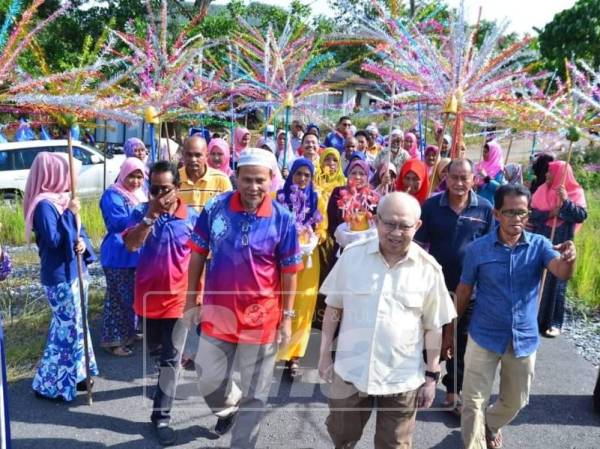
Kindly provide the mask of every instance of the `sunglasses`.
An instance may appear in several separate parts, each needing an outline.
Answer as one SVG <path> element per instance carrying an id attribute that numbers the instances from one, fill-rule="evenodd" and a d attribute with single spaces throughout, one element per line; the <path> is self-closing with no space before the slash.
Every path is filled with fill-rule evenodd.
<path id="1" fill-rule="evenodd" d="M 156 197 L 160 194 L 167 194 L 172 190 L 172 186 L 151 185 L 149 189 L 149 191 L 151 195 Z"/>

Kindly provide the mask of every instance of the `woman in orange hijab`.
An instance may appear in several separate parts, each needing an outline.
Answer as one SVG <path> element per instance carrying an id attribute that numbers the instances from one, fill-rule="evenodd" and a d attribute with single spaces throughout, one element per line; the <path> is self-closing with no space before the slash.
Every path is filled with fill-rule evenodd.
<path id="1" fill-rule="evenodd" d="M 579 185 L 574 176 L 571 166 L 562 161 L 550 162 L 545 183 L 538 187 L 532 198 L 530 223 L 533 227 L 534 232 L 550 237 L 554 222 L 556 222 L 556 229 L 553 244 L 559 244 L 573 239 L 576 232 L 587 217 L 586 202 L 583 188 Z M 543 290 L 543 294 L 538 315 L 539 331 L 547 337 L 555 337 L 560 335 L 564 317 L 565 297 L 567 282 L 558 279 L 548 272 Z"/>
<path id="2" fill-rule="evenodd" d="M 408 159 L 402 166 L 399 173 L 396 185 L 396 190 L 406 192 L 413 196 L 418 200 L 420 204 L 423 204 L 427 198 L 429 189 L 428 167 L 423 161 L 416 159 Z"/>

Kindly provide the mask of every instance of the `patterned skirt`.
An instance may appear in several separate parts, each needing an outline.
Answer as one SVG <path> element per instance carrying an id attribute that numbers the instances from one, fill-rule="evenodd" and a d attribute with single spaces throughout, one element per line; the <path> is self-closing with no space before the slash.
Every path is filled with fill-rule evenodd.
<path id="1" fill-rule="evenodd" d="M 46 346 L 34 377 L 32 386 L 34 390 L 44 396 L 51 398 L 62 398 L 67 401 L 75 400 L 77 394 L 76 387 L 77 383 L 83 381 L 86 377 L 83 334 L 79 290 L 79 283 L 76 279 L 69 283 L 62 283 L 52 287 L 44 286 L 52 314 Z M 88 331 L 87 337 L 90 354 L 90 374 L 99 375 L 94 355 L 91 339 Z M 88 281 L 84 280 L 84 287 L 86 310 L 87 314 L 87 301 Z"/>
<path id="2" fill-rule="evenodd" d="M 131 342 L 136 333 L 137 319 L 133 309 L 135 272 L 135 268 L 110 268 L 104 267 L 106 282 L 106 292 L 104 304 L 101 337 L 101 347 L 113 347 L 125 345 Z"/>

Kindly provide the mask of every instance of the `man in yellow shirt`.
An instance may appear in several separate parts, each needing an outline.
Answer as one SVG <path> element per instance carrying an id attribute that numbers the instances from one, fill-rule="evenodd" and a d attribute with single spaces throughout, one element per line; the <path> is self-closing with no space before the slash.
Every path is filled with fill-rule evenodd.
<path id="1" fill-rule="evenodd" d="M 184 165 L 180 170 L 181 186 L 179 192 L 179 198 L 188 206 L 200 213 L 208 201 L 215 196 L 221 193 L 232 190 L 232 185 L 227 175 L 219 170 L 214 169 L 208 166 L 207 161 L 207 144 L 204 138 L 197 136 L 191 136 L 184 141 L 183 148 L 183 161 Z"/>

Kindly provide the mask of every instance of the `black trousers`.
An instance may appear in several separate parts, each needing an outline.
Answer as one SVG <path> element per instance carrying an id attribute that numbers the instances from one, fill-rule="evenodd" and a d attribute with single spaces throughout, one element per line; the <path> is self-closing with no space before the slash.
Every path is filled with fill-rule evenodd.
<path id="1" fill-rule="evenodd" d="M 157 385 L 153 400 L 153 411 L 151 415 L 151 421 L 156 424 L 170 421 L 170 413 L 174 400 L 179 373 L 181 365 L 181 357 L 183 348 L 187 334 L 187 329 L 182 325 L 176 326 L 178 319 L 156 319 L 144 318 L 144 326 L 147 344 L 151 348 L 160 345 L 161 349 L 159 357 L 159 373 Z"/>
<path id="2" fill-rule="evenodd" d="M 443 376 L 442 383 L 446 388 L 448 393 L 459 394 L 462 390 L 464 371 L 464 359 L 468 338 L 468 330 L 473 308 L 473 300 L 471 300 L 467 309 L 461 318 L 458 322 L 457 331 L 457 338 L 454 356 L 452 360 L 446 362 L 446 368 L 447 374 Z"/>

